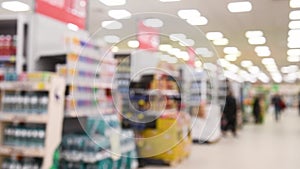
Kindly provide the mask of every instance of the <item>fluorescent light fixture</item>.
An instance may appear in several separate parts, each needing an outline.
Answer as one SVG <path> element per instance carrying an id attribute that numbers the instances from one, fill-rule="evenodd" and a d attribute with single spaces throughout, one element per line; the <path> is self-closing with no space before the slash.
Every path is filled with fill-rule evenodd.
<path id="1" fill-rule="evenodd" d="M 105 37 L 104 35 L 104 40 L 108 43 L 117 43 L 121 40 L 120 39 L 118 36 L 114 35 L 106 35 Z"/>
<path id="2" fill-rule="evenodd" d="M 299 55 L 297 56 L 288 56 L 287 58 L 288 62 L 294 62 L 299 63 L 300 61 L 300 56 Z"/>
<path id="3" fill-rule="evenodd" d="M 297 21 L 290 21 L 289 26 L 290 29 L 300 29 L 300 21 L 299 20 Z"/>
<path id="4" fill-rule="evenodd" d="M 245 34 L 246 37 L 249 38 L 262 37 L 263 36 L 263 32 L 258 30 L 256 31 L 247 31 Z"/>
<path id="5" fill-rule="evenodd" d="M 175 55 L 179 53 L 180 51 L 181 53 L 181 50 L 177 48 L 172 48 L 167 51 L 167 52 L 172 55 Z"/>
<path id="6" fill-rule="evenodd" d="M 193 46 L 195 43 L 195 41 L 191 39 L 185 39 L 183 40 L 182 40 L 178 43 L 182 46 Z"/>
<path id="7" fill-rule="evenodd" d="M 288 35 L 291 37 L 300 37 L 300 29 L 296 29 L 292 30 L 289 30 Z"/>
<path id="8" fill-rule="evenodd" d="M 183 55 L 182 58 L 184 61 L 188 61 L 190 58 L 190 56 L 188 55 Z"/>
<path id="9" fill-rule="evenodd" d="M 139 46 L 139 41 L 135 40 L 130 40 L 132 41 L 128 41 L 127 45 L 131 48 L 138 48 Z"/>
<path id="10" fill-rule="evenodd" d="M 262 58 L 262 62 L 264 65 L 275 64 L 276 64 L 274 59 L 272 58 L 264 58 L 263 60 Z"/>
<path id="11" fill-rule="evenodd" d="M 202 16 L 198 17 L 192 17 L 188 19 L 187 18 L 187 23 L 190 23 L 188 24 L 198 26 L 205 25 L 209 22 L 208 21 L 207 18 Z"/>
<path id="12" fill-rule="evenodd" d="M 189 57 L 189 54 L 185 51 L 180 51 L 178 52 L 174 55 L 178 58 L 183 58 L 181 59 Z"/>
<path id="13" fill-rule="evenodd" d="M 214 53 L 209 50 L 210 49 L 204 48 L 196 48 L 195 51 L 195 53 L 202 56 L 202 57 L 209 58 L 214 56 Z"/>
<path id="14" fill-rule="evenodd" d="M 198 10 L 194 9 L 186 9 L 184 10 L 179 10 L 178 13 L 177 13 L 180 18 L 185 19 L 196 18 L 201 16 L 200 12 Z"/>
<path id="15" fill-rule="evenodd" d="M 177 2 L 182 0 L 159 0 L 162 2 Z"/>
<path id="16" fill-rule="evenodd" d="M 198 60 L 199 61 L 195 61 L 195 65 L 198 69 L 199 68 L 202 66 L 202 62 Z"/>
<path id="17" fill-rule="evenodd" d="M 239 67 L 234 64 L 230 64 L 230 65 L 226 67 L 227 69 L 234 73 L 236 73 L 240 70 Z"/>
<path id="18" fill-rule="evenodd" d="M 126 4 L 126 0 L 99 0 L 100 2 L 107 6 L 118 6 L 125 5 Z"/>
<path id="19" fill-rule="evenodd" d="M 300 57 L 300 49 L 290 49 L 287 51 L 287 55 L 291 56 L 292 55 L 299 55 Z"/>
<path id="20" fill-rule="evenodd" d="M 231 63 L 225 59 L 221 58 L 223 59 L 219 59 L 218 62 L 218 64 L 223 67 L 230 67 L 228 66 L 232 64 Z"/>
<path id="21" fill-rule="evenodd" d="M 299 38 L 297 37 L 293 37 L 289 36 L 288 38 L 288 42 L 294 42 L 299 41 Z"/>
<path id="22" fill-rule="evenodd" d="M 291 48 L 300 48 L 300 41 L 290 41 L 292 42 L 288 42 L 288 47 Z"/>
<path id="23" fill-rule="evenodd" d="M 2 8 L 15 12 L 21 12 L 28 11 L 30 10 L 30 6 L 22 2 L 18 1 L 4 1 L 6 2 L 2 2 L 1 5 Z"/>
<path id="24" fill-rule="evenodd" d="M 108 15 L 113 18 L 116 19 L 129 19 L 131 17 L 131 13 L 129 11 L 125 10 L 110 10 L 109 12 L 108 10 Z"/>
<path id="25" fill-rule="evenodd" d="M 272 79 L 277 83 L 281 83 L 282 81 L 282 77 L 280 73 L 272 73 L 274 74 L 270 74 L 272 75 Z"/>
<path id="26" fill-rule="evenodd" d="M 256 66 L 252 66 L 248 68 L 248 71 L 253 74 L 256 75 L 260 72 L 260 71 L 259 67 Z"/>
<path id="27" fill-rule="evenodd" d="M 223 34 L 220 32 L 209 32 L 207 33 L 206 34 L 206 38 L 209 40 L 213 40 L 222 39 L 223 38 Z"/>
<path id="28" fill-rule="evenodd" d="M 293 8 L 300 8 L 300 0 L 290 0 L 290 7 Z"/>
<path id="29" fill-rule="evenodd" d="M 236 54 L 240 52 L 238 49 L 239 48 L 233 47 L 225 47 L 223 50 L 224 53 L 229 54 Z"/>
<path id="30" fill-rule="evenodd" d="M 68 23 L 67 26 L 70 30 L 77 31 L 79 30 L 79 27 L 76 25 L 72 23 Z"/>
<path id="31" fill-rule="evenodd" d="M 258 56 L 263 57 L 270 56 L 271 54 L 271 52 L 268 46 L 259 46 L 255 47 L 255 52 L 256 52 Z"/>
<path id="32" fill-rule="evenodd" d="M 258 79 L 264 83 L 268 83 L 270 80 L 270 79 L 265 73 L 261 72 L 260 74 L 259 72 Z"/>
<path id="33" fill-rule="evenodd" d="M 264 37 L 254 37 L 256 38 L 252 38 L 248 39 L 249 44 L 254 45 L 261 45 L 266 43 L 266 38 Z"/>
<path id="34" fill-rule="evenodd" d="M 163 21 L 159 19 L 153 18 L 149 18 L 151 19 L 145 19 L 143 22 L 144 25 L 148 27 L 150 27 L 159 28 L 163 26 Z"/>
<path id="35" fill-rule="evenodd" d="M 300 10 L 294 10 L 296 11 L 291 11 L 289 15 L 289 19 L 292 20 L 299 20 L 300 18 Z"/>
<path id="36" fill-rule="evenodd" d="M 223 38 L 221 39 L 217 39 L 213 41 L 214 45 L 221 46 L 228 45 L 229 41 L 227 38 Z"/>
<path id="37" fill-rule="evenodd" d="M 235 55 L 226 55 L 225 58 L 226 60 L 231 61 L 236 61 L 237 60 L 237 56 Z"/>
<path id="38" fill-rule="evenodd" d="M 123 25 L 122 24 L 121 22 L 115 21 L 103 21 L 101 24 L 102 27 L 106 29 L 109 29 L 114 30 L 121 29 Z"/>
<path id="39" fill-rule="evenodd" d="M 241 66 L 247 68 L 253 66 L 253 65 L 252 61 L 248 60 L 245 60 L 241 62 Z"/>
<path id="40" fill-rule="evenodd" d="M 172 34 L 168 37 L 173 41 L 181 41 L 185 39 L 186 39 L 186 35 L 184 34 L 179 33 L 177 34 Z"/>
<path id="41" fill-rule="evenodd" d="M 111 52 L 118 52 L 119 51 L 119 47 L 115 46 L 114 46 L 112 47 L 111 48 Z"/>
<path id="42" fill-rule="evenodd" d="M 165 51 L 167 51 L 173 48 L 172 47 L 172 46 L 168 44 L 163 44 L 159 45 L 159 50 L 167 52 Z"/>
<path id="43" fill-rule="evenodd" d="M 242 1 L 244 2 L 235 2 L 229 3 L 227 7 L 229 11 L 233 13 L 244 12 L 248 12 L 252 10 L 252 5 L 251 3 L 247 1 Z"/>

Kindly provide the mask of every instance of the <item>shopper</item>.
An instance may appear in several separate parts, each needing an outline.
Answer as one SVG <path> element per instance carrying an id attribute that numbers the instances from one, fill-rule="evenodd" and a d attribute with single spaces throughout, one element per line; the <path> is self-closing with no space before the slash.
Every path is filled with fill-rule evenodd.
<path id="1" fill-rule="evenodd" d="M 298 111 L 300 117 L 300 92 L 299 90 L 298 97 Z"/>
<path id="2" fill-rule="evenodd" d="M 253 115 L 255 123 L 258 124 L 260 123 L 259 117 L 261 113 L 260 98 L 259 96 L 256 96 L 253 103 Z"/>
<path id="3" fill-rule="evenodd" d="M 274 107 L 275 119 L 277 123 L 280 119 L 281 111 L 285 109 L 286 106 L 281 97 L 279 94 L 275 94 L 272 98 L 272 103 Z"/>
<path id="4" fill-rule="evenodd" d="M 231 91 L 228 91 L 226 98 L 225 106 L 223 112 L 223 116 L 225 121 L 226 119 L 226 123 L 223 129 L 224 135 L 229 130 L 231 130 L 233 135 L 236 136 L 237 136 L 236 130 L 237 122 L 237 107 L 236 100 L 233 95 Z"/>

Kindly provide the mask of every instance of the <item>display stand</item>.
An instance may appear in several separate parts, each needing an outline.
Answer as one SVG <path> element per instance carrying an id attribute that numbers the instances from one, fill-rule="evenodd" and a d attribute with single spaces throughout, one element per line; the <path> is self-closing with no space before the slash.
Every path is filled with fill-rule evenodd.
<path id="1" fill-rule="evenodd" d="M 2 134 L 0 137 L 0 148 L 1 162 L 4 157 L 25 157 L 42 158 L 42 169 L 49 169 L 52 164 L 53 154 L 56 148 L 59 144 L 61 140 L 61 137 L 63 114 L 65 84 L 64 80 L 58 76 L 52 75 L 49 81 L 30 81 L 22 82 L 24 81 L 16 82 L 0 82 L 1 97 L 2 105 L 1 103 L 0 125 L 1 133 L 4 133 L 4 129 L 11 124 L 37 124 L 44 125 L 45 129 L 45 136 L 44 147 L 40 148 L 33 148 L 25 146 L 12 146 L 4 145 L 4 138 Z M 25 112 L 5 112 L 4 110 L 3 97 L 12 92 L 44 92 L 48 93 L 48 106 L 46 114 L 28 114 Z"/>

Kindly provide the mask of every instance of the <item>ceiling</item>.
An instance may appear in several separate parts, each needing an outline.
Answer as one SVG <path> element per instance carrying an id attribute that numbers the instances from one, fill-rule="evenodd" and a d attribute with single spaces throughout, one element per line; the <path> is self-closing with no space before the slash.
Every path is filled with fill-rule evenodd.
<path id="1" fill-rule="evenodd" d="M 289 12 L 293 10 L 289 6 L 289 0 L 249 0 L 252 4 L 252 11 L 243 13 L 230 13 L 227 8 L 228 3 L 237 1 L 235 0 L 183 0 L 176 2 L 163 3 L 158 0 L 128 0 L 126 5 L 115 7 L 107 7 L 97 0 L 90 0 L 89 7 L 89 17 L 88 28 L 90 32 L 95 33 L 95 36 L 101 37 L 113 34 L 118 36 L 122 39 L 130 35 L 134 37 L 137 30 L 137 20 L 150 17 L 159 18 L 164 21 L 164 25 L 160 30 L 162 36 L 174 33 L 183 33 L 197 42 L 193 47 L 210 46 L 214 46 L 219 57 L 224 57 L 223 49 L 227 46 L 234 46 L 238 48 L 242 54 L 236 61 L 231 62 L 239 66 L 242 60 L 250 60 L 269 76 L 271 76 L 261 61 L 264 57 L 259 57 L 254 50 L 256 45 L 250 45 L 247 38 L 245 36 L 245 32 L 251 30 L 262 30 L 267 41 L 265 45 L 269 47 L 271 51 L 271 57 L 274 58 L 279 69 L 284 66 L 295 65 L 300 65 L 299 62 L 291 63 L 287 61 L 287 45 L 289 17 Z M 109 30 L 101 29 L 101 21 L 113 19 L 106 13 L 111 9 L 125 9 L 131 12 L 134 16 L 130 19 L 119 20 L 124 24 L 122 30 Z M 201 15 L 208 19 L 208 24 L 203 26 L 192 26 L 178 17 L 177 12 L 181 9 L 196 9 L 200 11 Z M 204 38 L 206 32 L 217 31 L 222 32 L 225 37 L 229 40 L 229 44 L 225 46 L 215 46 Z M 166 42 L 168 38 L 162 38 L 162 43 Z M 174 42 L 168 41 L 174 45 Z M 196 27 L 198 30 L 194 31 Z M 199 32 L 200 29 L 203 33 Z"/>
<path id="2" fill-rule="evenodd" d="M 279 69 L 284 66 L 295 65 L 300 66 L 299 62 L 292 63 L 287 61 L 287 45 L 289 17 L 289 12 L 293 10 L 289 6 L 289 0 L 249 0 L 252 4 L 252 11 L 243 13 L 230 13 L 227 8 L 228 3 L 238 1 L 236 0 L 183 0 L 176 2 L 163 3 L 158 0 L 127 0 L 126 4 L 122 6 L 107 7 L 97 0 L 88 0 L 88 14 L 87 29 L 94 37 L 101 38 L 107 35 L 117 35 L 123 40 L 120 46 L 126 50 L 130 49 L 126 46 L 127 39 L 136 39 L 137 25 L 138 21 L 147 18 L 160 18 L 164 23 L 163 27 L 159 28 L 161 35 L 161 43 L 171 43 L 174 47 L 183 48 L 176 42 L 168 40 L 168 35 L 175 33 L 183 33 L 195 41 L 194 48 L 201 47 L 208 47 L 211 51 L 215 49 L 216 53 L 215 57 L 224 57 L 223 49 L 227 46 L 234 46 L 238 48 L 242 54 L 237 60 L 232 63 L 242 68 L 240 62 L 243 60 L 250 60 L 269 76 L 270 74 L 260 60 L 264 58 L 257 56 L 254 50 L 255 45 L 250 45 L 244 33 L 250 30 L 262 30 L 267 40 L 265 45 L 269 47 L 271 51 L 271 57 L 274 58 Z M 109 30 L 101 28 L 101 22 L 107 20 L 114 20 L 107 14 L 110 9 L 126 9 L 134 15 L 129 19 L 123 19 L 119 21 L 124 25 L 121 30 Z M 200 11 L 201 15 L 208 19 L 208 24 L 201 26 L 192 26 L 177 16 L 177 12 L 182 9 L 196 9 Z M 225 46 L 215 46 L 205 38 L 205 33 L 215 31 L 222 32 L 224 36 L 229 40 L 229 44 Z M 4 14 L 11 13 L 3 9 L 0 9 L 0 14 Z M 27 1 L 22 0 L 33 5 L 33 0 Z"/>

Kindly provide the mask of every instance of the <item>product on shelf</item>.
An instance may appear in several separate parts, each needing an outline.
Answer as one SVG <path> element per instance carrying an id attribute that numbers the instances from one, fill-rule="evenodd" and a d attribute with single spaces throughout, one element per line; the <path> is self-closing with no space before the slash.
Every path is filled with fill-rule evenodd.
<path id="1" fill-rule="evenodd" d="M 42 164 L 42 160 L 37 158 L 25 158 L 21 159 L 15 158 L 5 158 L 1 166 L 2 169 L 41 169 Z"/>
<path id="2" fill-rule="evenodd" d="M 63 108 L 65 89 L 65 83 L 63 79 L 54 74 L 46 72 L 37 72 L 18 75 L 16 81 L 6 81 L 0 82 L 1 99 L 0 116 L 0 127 L 3 131 L 0 142 L 0 166 L 4 168 L 9 165 L 8 169 L 21 167 L 26 168 L 40 169 L 50 168 L 52 161 L 52 155 L 61 140 L 61 136 L 63 115 Z M 18 159 L 8 158 L 6 157 L 18 157 Z"/>

